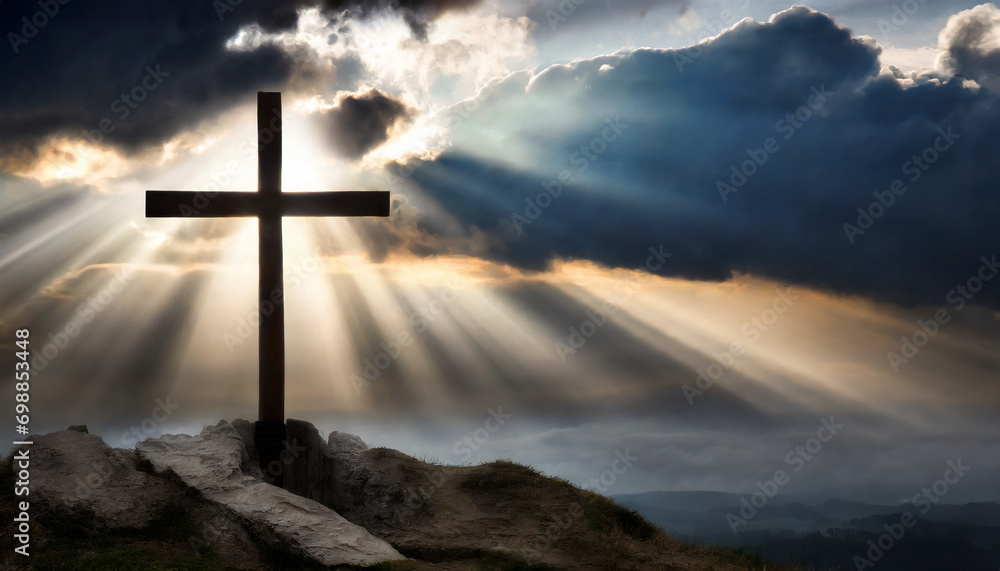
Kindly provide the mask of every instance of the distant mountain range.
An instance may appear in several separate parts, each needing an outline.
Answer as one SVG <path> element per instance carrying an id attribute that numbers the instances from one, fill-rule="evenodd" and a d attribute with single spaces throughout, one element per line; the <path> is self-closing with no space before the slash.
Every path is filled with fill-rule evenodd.
<path id="1" fill-rule="evenodd" d="M 759 508 L 749 503 L 749 495 L 720 492 L 698 491 L 694 492 L 652 492 L 611 496 L 618 504 L 635 509 L 676 538 L 713 545 L 742 546 L 776 562 L 797 564 L 816 571 L 874 569 L 1000 571 L 1000 502 L 985 502 L 962 504 L 912 504 L 882 505 L 834 499 L 814 504 L 776 496 L 763 501 L 763 496 L 758 498 Z"/>

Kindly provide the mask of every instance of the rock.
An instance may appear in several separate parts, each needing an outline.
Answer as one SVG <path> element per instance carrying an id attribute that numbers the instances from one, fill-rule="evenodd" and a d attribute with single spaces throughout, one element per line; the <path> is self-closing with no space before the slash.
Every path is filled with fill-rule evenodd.
<path id="1" fill-rule="evenodd" d="M 297 495 L 312 499 L 329 506 L 332 500 L 331 488 L 327 484 L 327 475 L 332 468 L 332 464 L 323 441 L 314 425 L 305 421 L 288 419 L 286 423 L 287 431 L 286 461 L 284 467 L 284 478 L 283 487 Z"/>
<path id="2" fill-rule="evenodd" d="M 360 458 L 362 452 L 368 450 L 368 446 L 364 443 L 360 437 L 352 434 L 334 431 L 329 434 L 327 444 L 330 450 L 339 455 L 346 456 L 356 457 Z"/>
<path id="3" fill-rule="evenodd" d="M 436 507 L 435 491 L 454 469 L 449 467 L 428 465 L 400 452 L 383 448 L 371 449 L 356 435 L 333 431 L 324 443 L 315 428 L 310 423 L 288 419 L 289 434 L 297 433 L 303 449 L 290 467 L 309 473 L 306 480 L 285 478 L 285 487 L 297 494 L 326 505 L 352 522 L 377 533 L 397 546 L 408 543 L 427 544 L 426 536 L 417 536 L 410 531 L 421 529 Z M 298 466 L 299 459 L 305 459 L 305 466 Z"/>
<path id="4" fill-rule="evenodd" d="M 85 433 L 89 433 L 88 429 L 86 425 L 72 425 L 68 427 L 68 430 L 73 431 L 75 431 Z"/>
<path id="5" fill-rule="evenodd" d="M 34 437 L 31 453 L 31 495 L 72 519 L 78 517 L 93 521 L 93 526 L 99 528 L 141 528 L 155 518 L 165 507 L 174 503 L 183 495 L 177 488 L 162 480 L 137 469 L 133 453 L 110 448 L 99 436 L 89 434 L 84 431 L 67 430 Z"/>
<path id="6" fill-rule="evenodd" d="M 205 547 L 209 547 L 220 562 L 229 568 L 254 569 L 260 566 L 260 553 L 238 516 L 207 500 L 187 495 L 176 483 L 141 470 L 135 451 L 109 448 L 99 436 L 82 431 L 67 430 L 31 438 L 34 443 L 30 451 L 32 461 L 31 486 L 32 509 L 37 509 L 38 519 L 50 533 L 56 529 L 76 535 L 80 533 L 94 534 L 146 529 L 159 521 L 176 521 L 179 512 L 187 515 L 187 522 L 178 540 L 189 543 L 197 555 Z"/>
<path id="7" fill-rule="evenodd" d="M 252 476 L 262 482 L 264 478 L 259 466 L 260 462 L 254 444 L 254 436 L 255 434 L 254 423 L 241 419 L 236 419 L 231 423 L 240 435 L 244 443 L 248 456 L 247 461 L 243 464 L 241 468 L 245 474 Z"/>
<path id="8" fill-rule="evenodd" d="M 243 469 L 252 455 L 246 443 L 247 433 L 245 425 L 240 430 L 222 420 L 218 425 L 205 427 L 199 436 L 169 435 L 139 443 L 136 447 L 140 458 L 149 462 L 156 472 L 177 479 L 209 500 L 233 512 L 266 541 L 286 547 L 295 554 L 328 566 L 349 564 L 370 565 L 383 561 L 405 559 L 392 546 L 342 517 L 335 511 L 317 502 L 262 482 L 257 477 L 247 474 Z M 316 430 L 309 423 L 303 423 L 295 428 L 298 437 L 307 438 L 305 432 Z"/>
<path id="9" fill-rule="evenodd" d="M 219 493 L 210 498 L 244 517 L 260 536 L 276 536 L 284 540 L 295 555 L 314 559 L 327 566 L 350 564 L 355 565 L 370 565 L 384 561 L 405 559 L 392 546 L 370 534 L 367 530 L 348 521 L 326 506 L 265 483 L 257 483 L 242 489 Z"/>
<path id="10" fill-rule="evenodd" d="M 205 427 L 198 436 L 166 434 L 158 438 L 151 438 L 137 444 L 136 449 L 141 459 L 149 462 L 158 474 L 173 473 L 186 485 L 205 495 L 241 488 L 257 480 L 243 472 L 242 467 L 250 459 L 243 440 L 234 427 L 224 420 L 217 425 Z"/>

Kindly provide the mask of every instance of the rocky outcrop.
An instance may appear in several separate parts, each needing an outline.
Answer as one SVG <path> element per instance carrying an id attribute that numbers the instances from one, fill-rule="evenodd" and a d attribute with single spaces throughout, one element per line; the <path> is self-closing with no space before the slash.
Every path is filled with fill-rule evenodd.
<path id="1" fill-rule="evenodd" d="M 59 509 L 66 519 L 84 521 L 86 526 L 101 529 L 140 528 L 152 521 L 166 507 L 179 501 L 184 493 L 168 482 L 137 469 L 133 452 L 110 448 L 99 436 L 88 434 L 85 428 L 57 432 L 33 437 L 31 495 L 50 507 Z"/>
<path id="2" fill-rule="evenodd" d="M 260 480 L 244 473 L 242 467 L 248 460 L 248 454 L 240 434 L 225 420 L 216 425 L 206 426 L 198 436 L 166 434 L 159 438 L 151 438 L 136 444 L 139 459 L 150 463 L 155 473 L 175 476 L 187 486 L 206 496 L 221 492 L 243 488 Z"/>
<path id="3" fill-rule="evenodd" d="M 383 561 L 405 559 L 391 545 L 345 519 L 331 509 L 317 502 L 265 483 L 245 470 L 251 459 L 241 433 L 225 420 L 216 425 L 205 427 L 199 436 L 169 435 L 139 443 L 136 447 L 140 460 L 148 462 L 156 473 L 175 478 L 207 499 L 231 511 L 238 516 L 259 536 L 269 542 L 285 547 L 297 556 L 329 566 L 349 564 L 356 565 L 369 565 Z"/>
<path id="4" fill-rule="evenodd" d="M 39 524 L 50 533 L 89 537 L 128 534 L 158 526 L 177 527 L 180 514 L 184 529 L 175 531 L 176 539 L 191 546 L 189 552 L 197 558 L 208 546 L 220 564 L 237 569 L 258 568 L 260 554 L 255 542 L 244 526 L 233 513 L 198 496 L 186 494 L 182 486 L 142 469 L 135 451 L 110 448 L 99 436 L 89 434 L 85 426 L 79 425 L 63 431 L 32 437 L 31 504 Z"/>

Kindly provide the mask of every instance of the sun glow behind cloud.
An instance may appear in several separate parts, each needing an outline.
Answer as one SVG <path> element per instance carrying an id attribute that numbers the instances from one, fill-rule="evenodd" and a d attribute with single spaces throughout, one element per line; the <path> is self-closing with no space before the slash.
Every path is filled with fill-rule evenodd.
<path id="1" fill-rule="evenodd" d="M 110 148 L 92 143 L 85 140 L 65 137 L 53 137 L 41 149 L 38 157 L 25 164 L 14 164 L 8 165 L 15 174 L 47 184 L 69 181 L 84 182 L 100 189 L 103 181 L 119 177 L 127 171 L 128 162 L 121 154 Z"/>
<path id="2" fill-rule="evenodd" d="M 534 52 L 530 37 L 531 22 L 526 18 L 509 18 L 473 12 L 446 13 L 436 20 L 423 40 L 414 38 L 411 29 L 399 14 L 384 10 L 362 20 L 325 16 L 315 9 L 307 9 L 300 13 L 296 31 L 269 34 L 254 26 L 241 29 L 227 44 L 228 49 L 236 51 L 252 50 L 264 45 L 277 46 L 297 59 L 335 74 L 345 58 L 357 58 L 367 75 L 363 81 L 402 99 L 420 112 L 410 126 L 395 133 L 386 143 L 369 154 L 361 165 L 366 168 L 379 167 L 390 161 L 415 157 L 430 159 L 446 144 L 447 118 L 441 111 L 456 102 L 477 94 L 485 85 L 527 64 Z M 309 111 L 328 109 L 336 92 L 320 90 L 303 103 Z"/>

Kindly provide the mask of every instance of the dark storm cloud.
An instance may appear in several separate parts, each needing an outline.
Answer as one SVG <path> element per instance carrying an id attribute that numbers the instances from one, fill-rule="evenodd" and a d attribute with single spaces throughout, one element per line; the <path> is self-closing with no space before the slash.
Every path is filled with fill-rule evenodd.
<path id="1" fill-rule="evenodd" d="M 676 255 L 659 272 L 698 279 L 726 279 L 734 271 L 904 303 L 944 303 L 948 291 L 972 277 L 1000 243 L 996 132 L 1000 132 L 996 91 L 963 87 L 961 78 L 943 81 L 924 79 L 908 89 L 888 74 L 879 74 L 878 46 L 837 26 L 828 16 L 800 7 L 777 16 L 769 23 L 746 22 L 697 50 L 635 50 L 549 68 L 533 78 L 516 73 L 482 95 L 475 109 L 463 109 L 454 133 L 455 147 L 431 162 L 418 163 L 410 179 L 466 224 L 489 232 L 503 240 L 488 252 L 493 258 L 540 270 L 552 258 L 583 258 L 614 266 L 640 267 L 649 247 L 663 244 Z M 1000 304 L 999 280 L 976 295 L 975 303 Z M 506 161 L 510 148 L 532 148 L 528 168 Z M 745 167 L 753 176 L 733 176 L 752 156 L 765 163 Z M 907 192 L 892 196 L 891 183 L 899 179 Z M 875 213 L 874 220 L 859 219 L 858 207 Z M 779 147 L 772 154 L 761 150 L 769 138 Z M 557 181 L 563 171 L 573 177 L 569 184 Z M 876 192 L 889 202 L 888 209 L 877 204 Z M 848 236 L 845 223 L 864 230 Z M 735 190 L 720 193 L 720 181 Z"/>
<path id="2" fill-rule="evenodd" d="M 483 0 L 304 0 L 296 3 L 302 5 L 313 5 L 318 4 L 326 13 L 345 12 L 355 17 L 367 17 L 376 12 L 386 10 L 395 10 L 401 13 L 415 36 L 425 40 L 428 29 L 428 24 L 446 11 L 470 8 L 479 4 Z"/>
<path id="3" fill-rule="evenodd" d="M 241 27 L 255 22 L 273 29 L 294 24 L 294 11 L 284 7 L 267 10 L 261 4 L 247 2 L 219 18 L 211 3 L 154 2 L 68 3 L 14 53 L 10 33 L 22 34 L 22 17 L 30 18 L 39 9 L 36 2 L 3 2 L 3 67 L 8 78 L 17 78 L 16 85 L 3 89 L 0 121 L 3 125 L 2 148 L 7 151 L 22 145 L 30 150 L 46 136 L 60 134 L 78 137 L 87 132 L 92 138 L 133 150 L 162 140 L 226 108 L 250 99 L 256 90 L 278 88 L 290 73 L 292 63 L 272 47 L 248 53 L 225 52 L 223 43 Z"/>
<path id="4" fill-rule="evenodd" d="M 413 111 L 402 102 L 375 89 L 371 89 L 361 94 L 347 94 L 337 99 L 339 104 L 322 115 L 327 123 L 329 140 L 338 153 L 349 158 L 356 159 L 388 140 L 392 130 L 397 124 L 406 122 L 412 119 Z"/>
<path id="5" fill-rule="evenodd" d="M 157 0 L 142 2 L 90 2 L 79 0 L 58 6 L 58 12 L 50 16 L 41 11 L 38 1 L 5 1 L 0 6 L 4 44 L 0 56 L 6 86 L 0 94 L 0 152 L 15 153 L 28 161 L 40 142 L 50 135 L 62 134 L 78 137 L 88 132 L 90 138 L 132 150 L 167 139 L 178 132 L 235 105 L 252 100 L 255 91 L 280 89 L 292 74 L 293 62 L 277 49 L 268 45 L 250 52 L 225 51 L 225 44 L 241 27 L 256 24 L 271 32 L 295 27 L 298 9 L 319 4 L 317 0 L 278 2 L 184 2 Z M 392 1 L 323 1 L 325 11 L 363 16 L 383 7 L 400 9 L 419 35 L 429 20 L 444 11 L 477 3 L 469 0 Z"/>
<path id="6" fill-rule="evenodd" d="M 429 22 L 445 11 L 467 8 L 477 5 L 482 0 L 397 0 L 389 3 L 402 9 L 407 22 L 416 36 L 425 39 Z"/>

